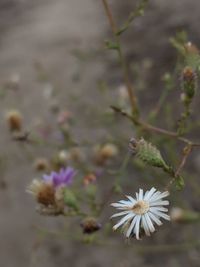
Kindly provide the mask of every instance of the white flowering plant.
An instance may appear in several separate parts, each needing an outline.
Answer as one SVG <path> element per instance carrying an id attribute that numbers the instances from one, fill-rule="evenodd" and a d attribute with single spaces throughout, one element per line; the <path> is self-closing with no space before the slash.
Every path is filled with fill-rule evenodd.
<path id="1" fill-rule="evenodd" d="M 200 53 L 198 47 L 187 39 L 187 35 L 182 31 L 170 40 L 171 45 L 176 49 L 177 61 L 174 70 L 163 73 L 161 80 L 163 89 L 154 94 L 160 94 L 154 104 L 145 105 L 144 94 L 150 91 L 149 84 L 145 90 L 138 77 L 134 77 L 134 66 L 122 48 L 123 34 L 129 30 L 136 19 L 144 15 L 144 11 L 148 5 L 149 0 L 140 0 L 139 4 L 122 25 L 115 20 L 114 13 L 108 0 L 102 0 L 102 5 L 109 27 L 110 32 L 109 39 L 103 43 L 103 54 L 108 53 L 105 48 L 113 52 L 112 62 L 116 61 L 119 65 L 122 78 L 115 91 L 109 89 L 117 86 L 107 81 L 98 82 L 98 99 L 93 100 L 90 108 L 87 102 L 82 105 L 77 116 L 70 111 L 65 109 L 65 104 L 51 102 L 50 113 L 50 127 L 37 122 L 27 131 L 24 127 L 24 119 L 25 115 L 16 110 L 9 111 L 5 117 L 13 140 L 20 145 L 20 151 L 24 149 L 34 168 L 35 175 L 27 186 L 26 190 L 34 199 L 37 213 L 44 216 L 61 218 L 64 230 L 56 229 L 59 233 L 67 238 L 87 243 L 124 246 L 127 240 L 132 244 L 139 243 L 138 250 L 146 249 L 150 252 L 154 244 L 157 249 L 182 248 L 199 247 L 199 241 L 183 244 L 159 244 L 160 237 L 171 240 L 174 232 L 174 227 L 179 224 L 191 224 L 200 222 L 200 211 L 192 203 L 192 195 L 199 196 L 199 186 L 198 177 L 190 171 L 189 159 L 193 157 L 200 147 L 200 142 L 196 133 L 200 123 L 193 112 L 198 106 L 198 77 L 200 73 Z M 45 157 L 30 156 L 28 149 L 40 152 L 41 147 L 49 150 Z M 45 94 L 53 96 L 58 92 L 50 87 Z M 45 76 L 43 68 L 38 64 L 38 76 Z M 72 96 L 72 105 L 77 105 L 76 96 Z M 139 66 L 139 76 L 147 70 Z M 84 56 L 76 51 L 76 57 L 83 60 Z M 39 232 L 45 232 L 40 227 L 36 227 Z M 99 104 L 101 97 L 105 107 Z M 108 70 L 107 75 L 112 79 Z M 151 65 L 147 60 L 146 65 Z"/>

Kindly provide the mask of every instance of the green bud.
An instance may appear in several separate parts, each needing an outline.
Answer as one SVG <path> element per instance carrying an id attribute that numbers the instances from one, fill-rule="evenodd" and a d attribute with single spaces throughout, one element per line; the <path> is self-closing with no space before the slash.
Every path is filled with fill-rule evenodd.
<path id="1" fill-rule="evenodd" d="M 64 202 L 68 207 L 74 209 L 72 210 L 78 211 L 79 209 L 76 196 L 75 195 L 71 190 L 67 189 L 65 189 L 64 192 Z"/>
<path id="2" fill-rule="evenodd" d="M 183 90 L 186 96 L 187 99 L 188 97 L 188 101 L 192 99 L 195 93 L 196 87 L 196 74 L 194 70 L 191 67 L 187 66 L 189 67 L 185 67 L 182 73 L 182 84 Z"/>
<path id="3" fill-rule="evenodd" d="M 179 176 L 176 177 L 175 182 L 175 183 L 177 190 L 182 190 L 184 187 L 185 183 L 183 177 L 179 175 Z"/>
<path id="4" fill-rule="evenodd" d="M 133 153 L 140 159 L 147 164 L 151 166 L 158 167 L 165 169 L 167 169 L 169 168 L 163 159 L 161 155 L 159 150 L 150 143 L 149 143 L 142 138 L 138 141 L 133 138 L 132 138 L 129 143 L 129 148 L 130 148 L 132 153 Z"/>

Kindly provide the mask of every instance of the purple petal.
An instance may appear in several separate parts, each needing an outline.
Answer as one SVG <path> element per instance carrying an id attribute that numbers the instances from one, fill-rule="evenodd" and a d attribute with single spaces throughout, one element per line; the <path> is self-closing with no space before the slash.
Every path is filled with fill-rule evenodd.
<path id="1" fill-rule="evenodd" d="M 61 185 L 67 186 L 68 185 L 72 183 L 73 178 L 76 173 L 76 171 L 71 167 L 64 168 L 62 168 L 58 173 L 56 172 L 52 172 L 48 175 L 44 174 L 43 176 L 43 180 L 46 182 L 50 182 L 53 183 L 54 186 L 57 187 Z"/>
<path id="2" fill-rule="evenodd" d="M 53 180 L 54 175 L 56 175 L 56 172 L 51 172 L 49 175 L 45 174 L 43 176 L 43 180 L 46 182 L 52 182 Z"/>
<path id="3" fill-rule="evenodd" d="M 72 180 L 75 174 L 76 173 L 74 169 L 70 167 L 69 167 L 65 169 L 65 175 L 63 181 L 64 184 L 68 185 L 72 183 Z"/>

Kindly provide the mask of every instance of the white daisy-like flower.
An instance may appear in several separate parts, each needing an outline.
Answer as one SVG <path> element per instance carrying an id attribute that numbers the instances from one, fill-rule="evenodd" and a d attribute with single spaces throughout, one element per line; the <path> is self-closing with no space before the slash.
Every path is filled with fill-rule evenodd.
<path id="1" fill-rule="evenodd" d="M 113 226 L 113 230 L 117 230 L 122 225 L 125 232 L 126 237 L 128 238 L 131 236 L 135 235 L 138 240 L 140 239 L 139 235 L 140 233 L 140 229 L 143 228 L 146 235 L 148 236 L 156 230 L 153 224 L 162 225 L 160 218 L 162 218 L 166 220 L 170 220 L 170 216 L 165 213 L 169 210 L 163 206 L 169 205 L 169 201 L 162 199 L 169 195 L 168 191 L 163 192 L 157 191 L 154 187 L 144 193 L 142 189 L 139 190 L 139 193 L 136 193 L 136 198 L 130 197 L 132 196 L 127 196 L 128 200 L 121 200 L 116 203 L 113 203 L 110 205 L 122 211 L 113 215 L 111 218 L 123 216 L 119 222 Z"/>

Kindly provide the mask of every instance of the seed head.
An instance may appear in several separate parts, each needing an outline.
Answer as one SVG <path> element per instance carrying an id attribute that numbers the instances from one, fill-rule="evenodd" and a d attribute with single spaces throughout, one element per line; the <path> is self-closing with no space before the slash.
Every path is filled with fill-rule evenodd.
<path id="1" fill-rule="evenodd" d="M 101 229 L 101 224 L 97 222 L 98 221 L 94 218 L 92 217 L 88 217 L 86 218 L 81 222 L 81 226 L 83 230 L 83 233 L 87 234 L 91 234 Z"/>
<path id="2" fill-rule="evenodd" d="M 22 127 L 22 116 L 20 112 L 16 110 L 12 110 L 10 111 L 6 114 L 6 118 L 8 125 L 10 129 L 10 131 L 21 131 Z"/>

